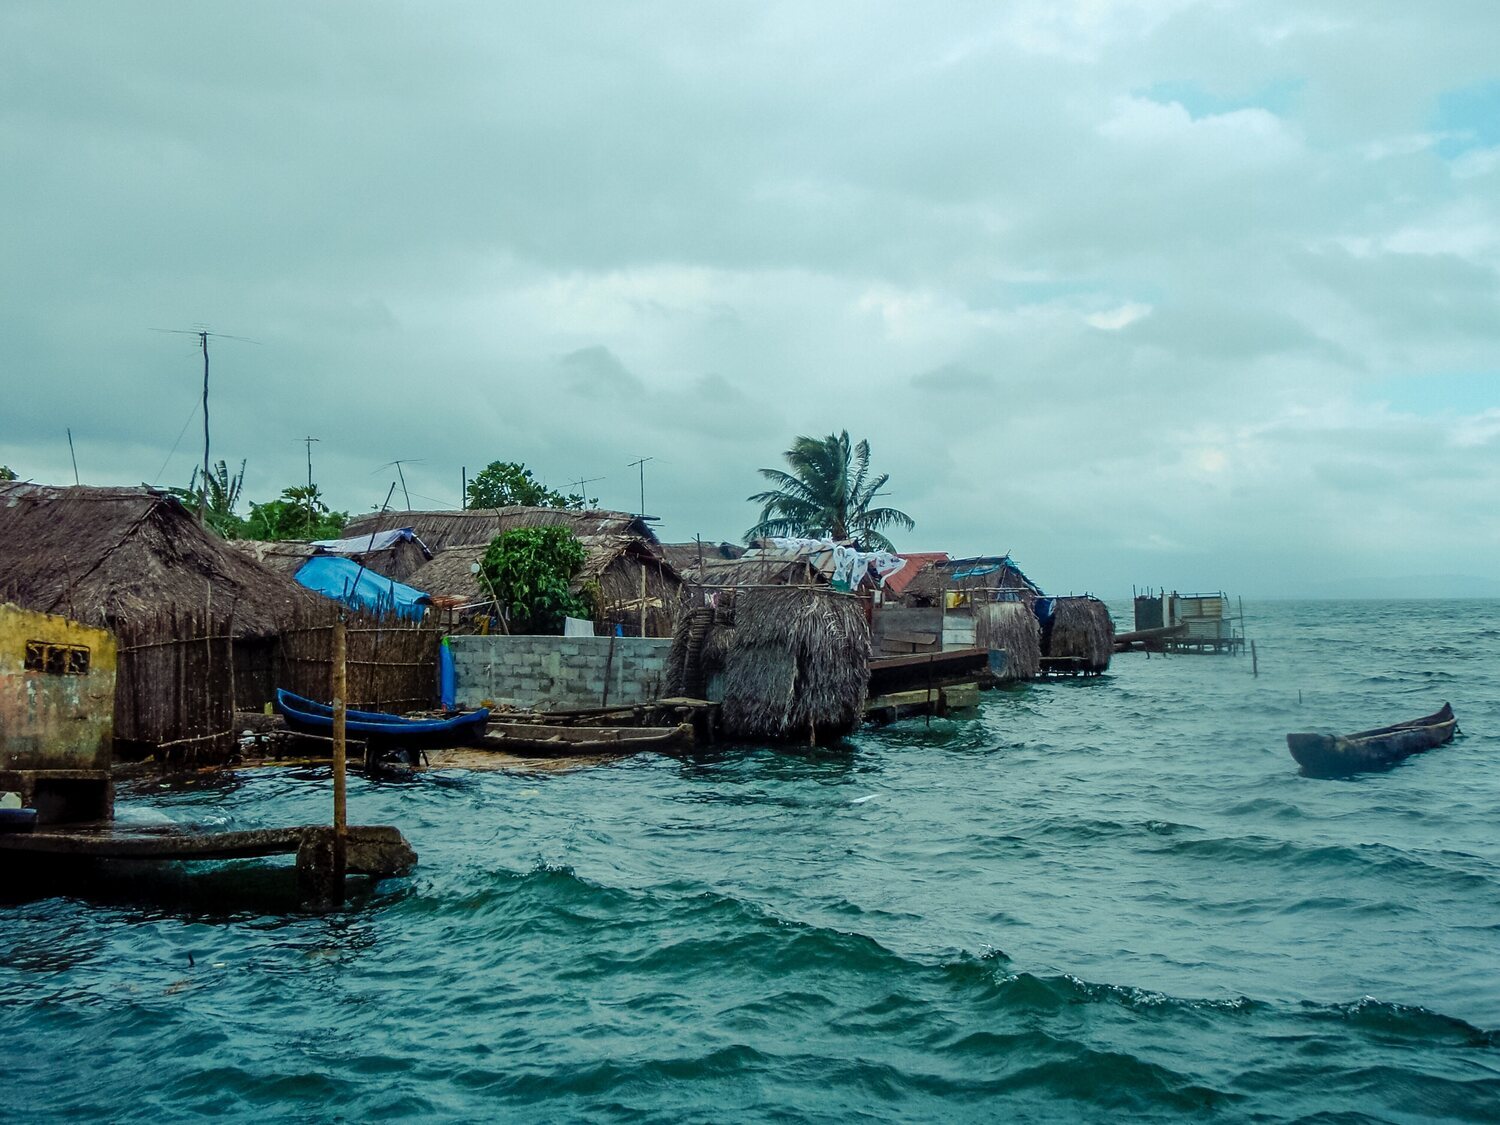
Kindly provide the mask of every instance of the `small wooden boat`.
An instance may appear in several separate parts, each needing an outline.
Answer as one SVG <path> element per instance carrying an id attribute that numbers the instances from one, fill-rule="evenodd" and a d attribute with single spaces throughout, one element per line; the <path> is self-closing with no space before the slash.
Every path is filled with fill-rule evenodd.
<path id="1" fill-rule="evenodd" d="M 483 748 L 525 756 L 591 755 L 598 754 L 631 754 L 648 750 L 665 753 L 692 747 L 694 738 L 693 726 L 685 723 L 672 727 L 642 727 L 551 725 L 526 722 L 491 723 L 482 740 Z"/>
<path id="2" fill-rule="evenodd" d="M 349 736 L 384 747 L 435 748 L 460 745 L 479 738 L 490 715 L 489 708 L 453 713 L 431 718 L 411 717 L 382 712 L 350 709 L 346 711 L 346 730 Z M 276 708 L 292 730 L 326 737 L 332 734 L 333 712 L 331 705 L 303 697 L 282 689 L 276 689 Z"/>
<path id="3" fill-rule="evenodd" d="M 1389 768 L 1408 756 L 1449 742 L 1457 731 L 1456 716 L 1447 701 L 1440 710 L 1428 716 L 1389 726 L 1343 736 L 1308 733 L 1287 734 L 1288 749 L 1306 774 L 1317 776 L 1339 776 L 1361 771 Z"/>

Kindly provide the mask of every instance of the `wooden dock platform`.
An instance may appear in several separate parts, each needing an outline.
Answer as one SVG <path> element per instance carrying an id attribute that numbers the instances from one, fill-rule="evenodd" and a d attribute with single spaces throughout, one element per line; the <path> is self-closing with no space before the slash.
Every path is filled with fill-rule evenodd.
<path id="1" fill-rule="evenodd" d="M 29 857 L 40 865 L 72 861 L 121 860 L 156 862 L 227 860 L 295 854 L 299 892 L 306 906 L 323 910 L 342 900 L 342 877 L 349 872 L 378 879 L 406 874 L 416 865 L 417 855 L 397 829 L 389 826 L 349 826 L 346 831 L 341 871 L 335 829 L 324 825 L 209 833 L 157 828 L 131 828 L 110 822 L 50 826 L 38 831 L 0 834 L 0 853 L 18 858 Z"/>

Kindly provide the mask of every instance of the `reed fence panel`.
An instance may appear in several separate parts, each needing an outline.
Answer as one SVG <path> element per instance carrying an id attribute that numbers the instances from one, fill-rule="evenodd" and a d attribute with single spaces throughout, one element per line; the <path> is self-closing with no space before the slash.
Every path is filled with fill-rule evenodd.
<path id="1" fill-rule="evenodd" d="M 230 616 L 216 616 L 207 611 L 171 610 L 148 617 L 115 622 L 112 626 L 119 643 L 115 706 L 115 743 L 122 756 L 154 756 L 175 767 L 228 761 L 235 749 L 234 696 L 234 658 Z"/>

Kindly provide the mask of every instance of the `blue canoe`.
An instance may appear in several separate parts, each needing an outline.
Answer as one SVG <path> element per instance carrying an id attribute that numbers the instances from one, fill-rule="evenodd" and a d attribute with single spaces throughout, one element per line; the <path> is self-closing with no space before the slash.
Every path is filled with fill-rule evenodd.
<path id="1" fill-rule="evenodd" d="M 481 737 L 490 713 L 487 707 L 440 718 L 412 718 L 389 713 L 350 709 L 346 711 L 346 730 L 350 736 L 394 746 L 433 748 L 457 745 Z M 333 710 L 330 704 L 319 702 L 282 689 L 276 689 L 276 708 L 293 730 L 325 736 L 332 734 Z"/>

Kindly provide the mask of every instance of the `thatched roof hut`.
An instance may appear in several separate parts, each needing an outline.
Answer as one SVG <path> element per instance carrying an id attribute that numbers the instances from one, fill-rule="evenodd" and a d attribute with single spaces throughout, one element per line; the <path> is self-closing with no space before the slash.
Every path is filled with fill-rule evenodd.
<path id="1" fill-rule="evenodd" d="M 1067 661 L 1074 665 L 1073 670 L 1096 674 L 1108 669 L 1113 651 L 1115 629 L 1111 615 L 1103 602 L 1091 595 L 1045 599 L 1039 603 L 1044 661 Z M 1052 602 L 1050 614 L 1045 613 L 1047 601 Z"/>
<path id="2" fill-rule="evenodd" d="M 202 526 L 173 495 L 146 487 L 125 488 L 67 487 L 5 482 L 0 483 L 0 598 L 41 612 L 62 614 L 88 624 L 110 626 L 121 621 L 155 620 L 167 611 L 211 611 L 214 616 L 231 614 L 234 637 L 272 636 L 298 611 L 315 607 L 321 600 L 289 579 L 236 550 Z"/>
<path id="3" fill-rule="evenodd" d="M 1041 669 L 1041 626 L 1030 605 L 1019 602 L 991 602 L 974 607 L 975 645 L 992 650 L 1003 650 L 1006 654 L 1005 671 L 999 678 L 1003 681 L 1031 680 L 1037 677 Z"/>
<path id="4" fill-rule="evenodd" d="M 863 721 L 871 640 L 862 602 L 855 597 L 820 587 L 744 588 L 724 597 L 718 607 L 685 613 L 679 621 L 668 669 L 668 695 L 705 685 L 708 695 L 721 697 L 720 727 L 731 739 L 829 742 L 845 736 Z"/>
<path id="5" fill-rule="evenodd" d="M 1041 588 L 1021 571 L 1009 555 L 932 560 L 906 582 L 901 599 L 907 604 L 919 606 L 942 605 L 947 594 L 956 591 L 966 594 L 971 603 L 994 601 L 1027 601 L 1042 595 Z"/>
<path id="6" fill-rule="evenodd" d="M 572 586 L 576 592 L 593 582 L 599 589 L 602 624 L 619 624 L 632 634 L 641 626 L 642 591 L 645 587 L 645 636 L 670 637 L 676 622 L 684 584 L 679 573 L 656 553 L 651 544 L 629 535 L 578 535 L 587 555 Z M 489 542 L 482 545 L 456 546 L 442 551 L 410 577 L 409 584 L 436 596 L 461 599 L 460 604 L 481 610 L 492 601 L 472 567 L 484 558 Z"/>
<path id="7" fill-rule="evenodd" d="M 310 558 L 319 555 L 341 555 L 354 560 L 380 576 L 403 582 L 434 557 L 422 540 L 407 528 L 397 528 L 373 536 L 374 549 L 365 549 L 373 541 L 370 534 L 338 540 L 312 542 L 294 541 L 231 540 L 230 545 L 271 569 L 292 578 Z"/>
<path id="8" fill-rule="evenodd" d="M 657 549 L 661 556 L 682 574 L 689 568 L 699 567 L 700 563 L 719 562 L 741 558 L 746 552 L 746 547 L 728 542 L 694 542 L 683 543 L 658 544 Z"/>
<path id="9" fill-rule="evenodd" d="M 498 534 L 519 528 L 557 526 L 567 527 L 579 536 L 615 535 L 636 538 L 655 545 L 657 538 L 646 517 L 607 510 L 580 510 L 534 507 L 509 507 L 494 509 L 370 513 L 351 520 L 344 530 L 345 537 L 357 537 L 397 526 L 411 529 L 433 554 L 453 547 L 487 544 Z"/>

